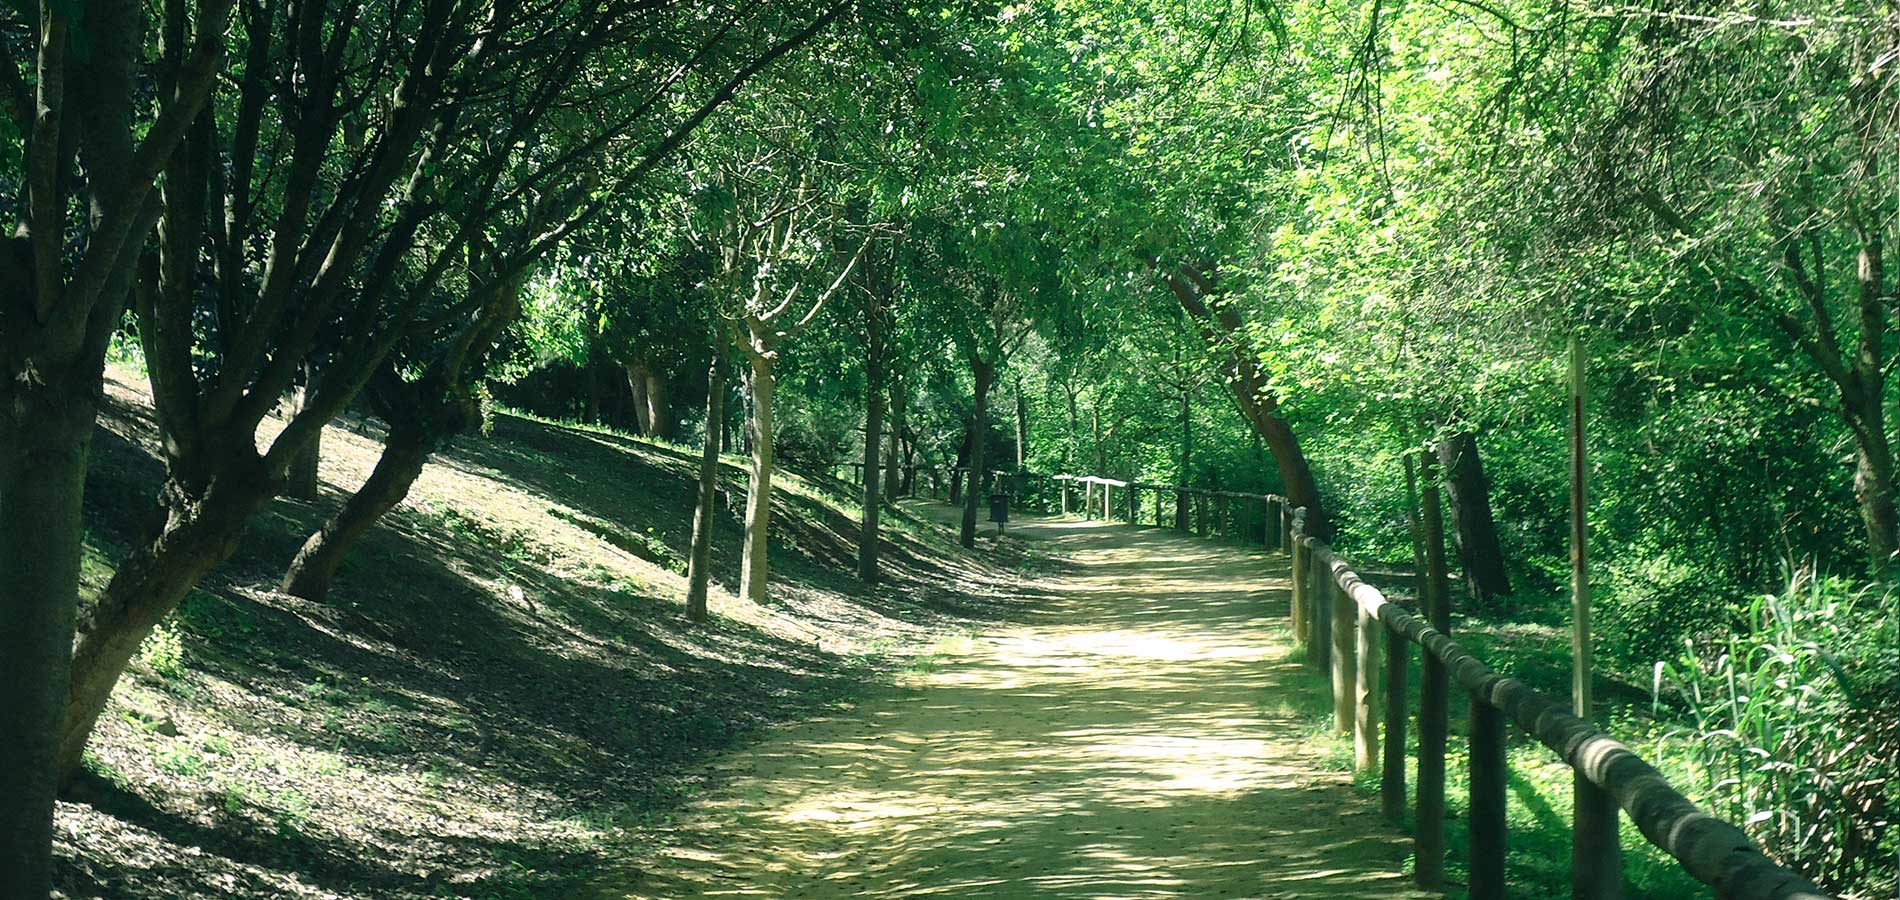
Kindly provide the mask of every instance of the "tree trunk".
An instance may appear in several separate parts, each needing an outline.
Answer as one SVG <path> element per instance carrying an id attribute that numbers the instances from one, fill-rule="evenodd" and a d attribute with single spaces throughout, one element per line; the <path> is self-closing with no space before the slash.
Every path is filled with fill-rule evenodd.
<path id="1" fill-rule="evenodd" d="M 378 463 L 366 481 L 320 529 L 309 536 L 289 565 L 279 590 L 312 601 L 325 601 L 337 571 L 355 544 L 379 519 L 402 502 L 422 471 L 436 444 L 423 429 L 400 422 L 393 423 Z"/>
<path id="2" fill-rule="evenodd" d="M 1018 378 L 1015 393 L 1015 434 L 1016 440 L 1015 471 L 1020 473 L 1026 470 L 1028 412 L 1026 399 L 1022 392 L 1020 380 Z"/>
<path id="3" fill-rule="evenodd" d="M 775 388 L 773 361 L 769 356 L 752 355 L 750 369 L 751 419 L 748 431 L 752 445 L 750 479 L 748 489 L 741 571 L 741 596 L 754 603 L 764 603 L 768 573 L 768 535 L 771 501 L 771 478 L 774 467 L 773 407 Z"/>
<path id="4" fill-rule="evenodd" d="M 1438 442 L 1437 452 L 1445 478 L 1451 516 L 1461 563 L 1473 600 L 1482 604 L 1511 593 L 1511 587 L 1497 533 L 1489 495 L 1489 483 L 1483 467 L 1475 435 L 1470 432 L 1461 432 Z"/>
<path id="5" fill-rule="evenodd" d="M 907 432 L 903 437 L 903 453 L 902 462 L 903 474 L 900 495 L 907 497 L 914 496 L 916 492 L 917 454 L 915 435 Z"/>
<path id="6" fill-rule="evenodd" d="M 321 432 L 291 461 L 285 492 L 286 496 L 301 500 L 317 500 L 320 490 Z"/>
<path id="7" fill-rule="evenodd" d="M 291 498 L 308 501 L 318 499 L 320 484 L 321 433 L 291 461 L 287 483 L 284 493 Z M 302 411 L 308 403 L 309 393 L 317 378 L 314 367 L 305 363 L 303 381 L 293 391 L 292 414 Z"/>
<path id="8" fill-rule="evenodd" d="M 627 382 L 632 395 L 637 429 L 640 434 L 649 436 L 653 434 L 651 417 L 647 394 L 648 386 L 648 371 L 644 363 L 637 362 L 625 364 Z"/>
<path id="9" fill-rule="evenodd" d="M 1896 509 L 1893 455 L 1885 430 L 1884 413 L 1877 399 L 1866 404 L 1867 409 L 1855 417 L 1859 423 L 1852 429 L 1856 443 L 1855 497 L 1867 535 L 1871 569 L 1877 575 L 1884 575 L 1890 570 L 1896 549 L 1900 549 L 1900 531 L 1896 531 Z"/>
<path id="10" fill-rule="evenodd" d="M 1094 470 L 1091 474 L 1106 478 L 1106 454 L 1099 409 L 1091 407 L 1091 431 L 1094 450 Z"/>
<path id="11" fill-rule="evenodd" d="M 903 430 L 905 426 L 904 392 L 901 379 L 893 378 L 890 382 L 890 419 L 889 440 L 885 454 L 885 498 L 888 502 L 904 495 L 904 482 L 900 451 Z"/>
<path id="12" fill-rule="evenodd" d="M 647 423 L 646 432 L 649 436 L 662 440 L 670 441 L 675 438 L 677 421 L 672 406 L 669 389 L 669 381 L 665 374 L 656 370 L 649 370 L 646 375 L 644 390 L 644 416 Z"/>
<path id="13" fill-rule="evenodd" d="M 1180 408 L 1180 420 L 1182 437 L 1179 473 L 1177 479 L 1177 485 L 1187 486 L 1190 482 L 1193 443 L 1191 407 L 1192 393 L 1184 390 L 1181 395 Z M 1183 492 L 1177 491 L 1175 495 L 1175 529 L 1184 532 L 1188 530 L 1188 505 L 1187 495 Z"/>
<path id="14" fill-rule="evenodd" d="M 254 453 L 228 455 L 207 488 L 198 496 L 172 481 L 161 494 L 175 499 L 159 536 L 126 557 L 93 606 L 84 612 L 73 648 L 70 680 L 57 760 L 62 785 L 70 785 L 79 772 L 84 747 L 119 678 L 145 638 L 209 571 L 233 554 L 246 522 L 276 492 Z"/>
<path id="15" fill-rule="evenodd" d="M 972 437 L 967 427 L 955 461 L 951 469 L 949 489 L 949 502 L 953 505 L 960 505 L 963 501 L 964 493 L 965 475 L 971 456 Z"/>
<path id="16" fill-rule="evenodd" d="M 720 360 L 716 356 L 709 366 L 705 438 L 702 451 L 688 572 L 689 583 L 686 604 L 687 617 L 693 622 L 707 621 L 713 532 L 715 522 L 722 429 L 720 425 L 724 420 L 724 379 Z"/>
<path id="17" fill-rule="evenodd" d="M 866 583 L 875 583 L 877 579 L 877 557 L 881 506 L 879 462 L 884 410 L 884 349 L 881 322 L 882 317 L 876 291 L 867 292 L 866 329 L 866 399 L 863 448 L 861 519 L 857 565 L 859 578 Z"/>
<path id="18" fill-rule="evenodd" d="M 98 391 L 68 390 L 60 382 L 19 379 L 0 394 L 0 519 L 0 595 L 5 598 L 6 622 L 0 633 L 0 733 L 0 809 L 0 897 L 45 898 L 50 887 L 54 803 L 60 780 L 58 737 L 66 699 L 82 549 L 82 499 Z"/>
<path id="19" fill-rule="evenodd" d="M 601 423 L 602 392 L 597 364 L 591 354 L 589 360 L 583 367 L 583 376 L 585 391 L 584 421 L 590 423 Z"/>
<path id="20" fill-rule="evenodd" d="M 1286 495 L 1295 508 L 1307 508 L 1306 533 L 1328 539 L 1332 536 L 1330 518 L 1323 508 L 1316 481 L 1294 433 L 1279 415 L 1277 398 L 1253 358 L 1232 342 L 1239 341 L 1242 324 L 1238 313 L 1229 306 L 1210 308 L 1205 295 L 1214 286 L 1208 277 L 1185 267 L 1179 272 L 1168 276 L 1167 283 L 1184 309 L 1196 320 L 1209 344 L 1229 346 L 1223 379 L 1243 414 L 1266 443 L 1275 460 Z"/>
<path id="21" fill-rule="evenodd" d="M 969 451 L 969 481 L 965 491 L 959 542 L 966 548 L 974 548 L 981 492 L 984 481 L 986 433 L 988 424 L 988 394 L 994 374 L 994 363 L 979 361 L 972 361 L 973 387 L 973 409 L 968 431 Z"/>

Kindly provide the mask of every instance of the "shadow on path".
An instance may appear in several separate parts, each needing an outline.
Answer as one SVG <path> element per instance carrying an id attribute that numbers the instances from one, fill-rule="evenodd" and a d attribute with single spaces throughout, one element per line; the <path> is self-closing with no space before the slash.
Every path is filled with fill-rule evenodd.
<path id="1" fill-rule="evenodd" d="M 1003 626 L 942 645 L 898 687 L 840 715 L 773 731 L 759 744 L 724 759 L 718 789 L 663 835 L 669 846 L 650 859 L 631 861 L 598 896 L 622 898 L 745 897 L 804 898 L 1212 898 L 1415 897 L 1401 872 L 1407 847 L 1350 788 L 1346 775 L 1320 769 L 1303 724 L 1274 696 L 1303 673 L 1266 625 L 1285 611 L 1287 586 L 1284 559 L 1163 532 L 1071 520 L 1031 518 L 1011 530 L 1062 559 L 1065 574 L 1033 585 L 1050 599 L 1033 624 Z"/>

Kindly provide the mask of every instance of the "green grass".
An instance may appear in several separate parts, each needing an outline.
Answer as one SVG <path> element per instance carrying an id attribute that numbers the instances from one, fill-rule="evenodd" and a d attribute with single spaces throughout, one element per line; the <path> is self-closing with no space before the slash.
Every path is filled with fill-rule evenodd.
<path id="1" fill-rule="evenodd" d="M 1548 749 L 1514 730 L 1508 750 L 1506 876 L 1511 896 L 1529 899 L 1568 896 L 1572 776 L 1570 768 Z M 1447 749 L 1447 876 L 1451 884 L 1447 897 L 1462 898 L 1468 875 L 1468 758 L 1464 737 L 1468 700 L 1454 685 L 1450 718 L 1451 739 Z M 1624 852 L 1624 879 L 1630 900 L 1672 900 L 1713 894 L 1711 890 L 1693 879 L 1664 851 L 1651 845 L 1624 816 L 1621 829 Z M 1278 712 L 1295 714 L 1307 725 L 1322 766 L 1335 771 L 1351 771 L 1353 763 L 1352 738 L 1333 732 L 1330 686 L 1323 678 L 1313 676 L 1300 679 L 1292 696 L 1262 699 Z M 1668 776 L 1679 789 L 1699 782 L 1683 753 L 1656 739 L 1657 726 L 1624 716 L 1610 730 Z M 1411 832 L 1417 780 L 1417 728 L 1407 723 L 1407 815 L 1403 828 Z M 1370 804 L 1376 800 L 1380 785 L 1377 773 L 1357 773 L 1353 782 Z M 1415 656 L 1408 675 L 1409 709 L 1416 710 L 1420 680 Z M 1305 650 L 1295 647 L 1286 659 L 1304 662 Z M 1276 626 L 1290 645 L 1292 640 L 1283 626 Z"/>

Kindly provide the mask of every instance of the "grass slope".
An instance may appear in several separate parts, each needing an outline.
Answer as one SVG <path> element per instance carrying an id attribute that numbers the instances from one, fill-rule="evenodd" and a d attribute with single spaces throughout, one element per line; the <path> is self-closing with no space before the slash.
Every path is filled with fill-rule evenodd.
<path id="1" fill-rule="evenodd" d="M 570 894 L 605 863 L 650 852 L 652 828 L 703 787 L 704 760 L 761 727 L 849 703 L 856 689 L 953 628 L 1021 614 L 1006 590 L 1026 561 L 1020 544 L 1005 539 L 975 558 L 958 552 L 942 529 L 902 512 L 886 516 L 886 583 L 867 590 L 852 577 L 857 511 L 844 484 L 789 475 L 776 482 L 772 602 L 757 608 L 718 590 L 707 627 L 688 627 L 681 614 L 696 453 L 584 428 L 502 415 L 491 437 L 465 437 L 435 459 L 406 501 L 357 548 L 328 602 L 314 605 L 272 590 L 298 543 L 366 477 L 380 450 L 373 422 L 334 427 L 324 436 L 324 496 L 313 503 L 278 501 L 255 521 L 238 553 L 147 642 L 93 738 L 85 798 L 59 807 L 60 888 L 71 897 L 543 897 Z M 97 590 L 138 531 L 161 475 L 148 402 L 135 375 L 114 372 L 88 490 L 88 589 Z M 727 459 L 728 488 L 716 537 L 717 585 L 736 586 L 743 478 L 737 459 Z"/>

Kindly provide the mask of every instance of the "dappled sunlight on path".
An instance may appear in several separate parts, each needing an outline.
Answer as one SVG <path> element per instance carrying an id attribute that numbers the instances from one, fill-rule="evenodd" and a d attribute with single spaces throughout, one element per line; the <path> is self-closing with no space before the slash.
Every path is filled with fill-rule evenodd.
<path id="1" fill-rule="evenodd" d="M 721 897 L 1142 898 L 1407 897 L 1403 844 L 1347 786 L 1346 775 L 1319 770 L 1297 715 L 1276 699 L 1277 686 L 1302 676 L 1268 625 L 1286 612 L 1285 568 L 1279 557 L 1133 528 L 1060 520 L 1030 520 L 1014 529 L 1066 563 L 1040 586 L 1055 597 L 1034 623 L 1001 627 L 943 645 L 896 689 L 831 718 L 776 730 L 755 747 L 727 757 L 718 789 L 666 835 L 671 848 L 633 864 L 603 896 L 637 898 Z"/>

